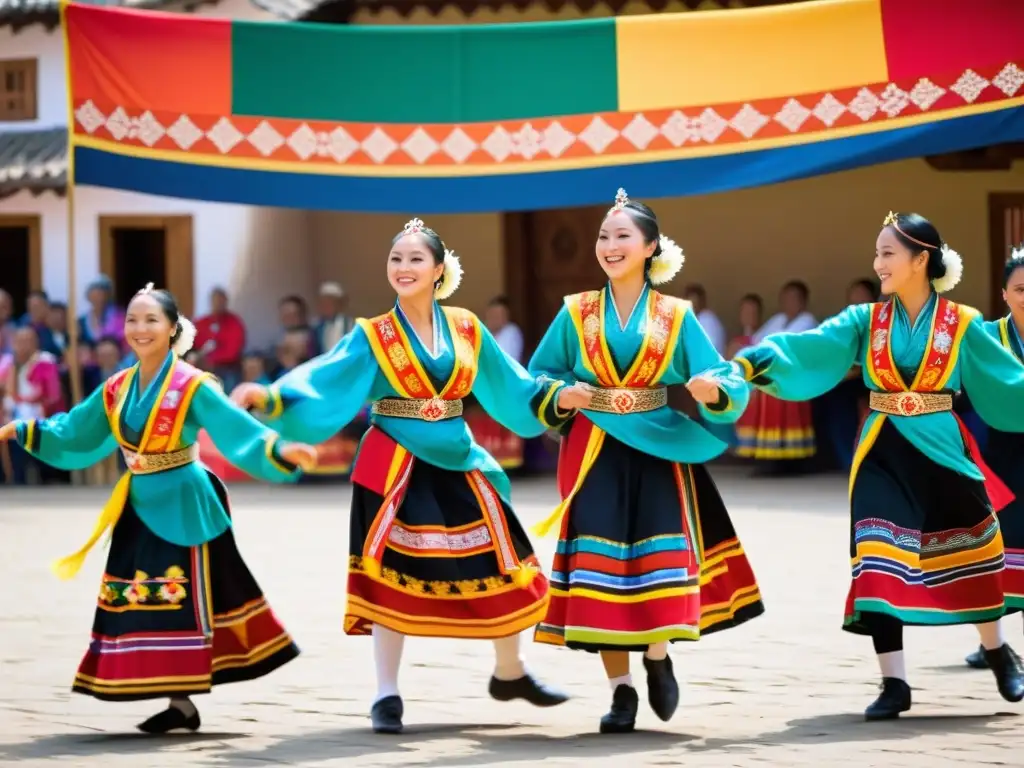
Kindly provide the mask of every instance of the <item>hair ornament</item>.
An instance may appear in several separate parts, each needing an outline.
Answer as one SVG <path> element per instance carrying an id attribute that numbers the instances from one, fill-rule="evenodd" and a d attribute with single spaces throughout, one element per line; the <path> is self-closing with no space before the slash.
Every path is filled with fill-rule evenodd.
<path id="1" fill-rule="evenodd" d="M 138 293 L 137 295 L 142 295 L 152 293 L 154 289 L 154 282 L 148 282 Z"/>
<path id="2" fill-rule="evenodd" d="M 672 240 L 663 234 L 658 238 L 661 251 L 658 255 L 652 257 L 652 262 L 648 274 L 648 278 L 652 285 L 659 285 L 671 281 L 683 267 L 685 259 L 683 249 Z"/>
<path id="3" fill-rule="evenodd" d="M 1019 246 L 1011 247 L 1010 255 L 1008 261 L 1013 261 L 1021 259 L 1024 259 L 1024 241 Z"/>
<path id="4" fill-rule="evenodd" d="M 933 287 L 937 293 L 944 293 L 953 289 L 961 280 L 963 273 L 963 262 L 961 256 L 947 245 L 943 244 L 941 247 L 941 254 L 942 262 L 945 268 L 945 275 L 932 281 Z"/>
<path id="5" fill-rule="evenodd" d="M 441 300 L 447 299 L 455 293 L 461 283 L 463 272 L 460 260 L 454 251 L 446 248 L 444 252 L 443 262 L 444 268 L 439 283 L 434 289 L 434 299 Z"/>
<path id="6" fill-rule="evenodd" d="M 618 188 L 613 205 L 609 210 L 608 215 L 623 210 L 630 201 L 624 188 Z"/>
<path id="7" fill-rule="evenodd" d="M 883 228 L 889 226 L 897 226 L 897 214 L 892 211 L 890 211 L 883 221 Z"/>
<path id="8" fill-rule="evenodd" d="M 424 222 L 418 218 L 414 218 L 405 224 L 403 231 L 403 235 L 415 234 L 425 229 L 426 228 Z"/>
<path id="9" fill-rule="evenodd" d="M 171 347 L 172 351 L 179 357 L 184 357 L 193 347 L 196 335 L 196 328 L 192 322 L 184 315 L 180 315 L 177 322 L 177 337 Z"/>

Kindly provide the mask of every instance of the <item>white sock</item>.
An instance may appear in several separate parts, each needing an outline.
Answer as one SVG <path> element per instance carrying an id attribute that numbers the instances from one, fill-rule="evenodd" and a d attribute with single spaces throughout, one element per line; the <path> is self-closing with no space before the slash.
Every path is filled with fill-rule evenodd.
<path id="1" fill-rule="evenodd" d="M 904 650 L 877 654 L 878 660 L 881 671 L 883 677 L 897 678 L 906 682 L 907 679 Z"/>
<path id="2" fill-rule="evenodd" d="M 526 674 L 525 663 L 520 651 L 520 634 L 493 640 L 496 658 L 494 676 L 499 680 L 504 680 L 508 681 L 520 679 Z"/>
<path id="3" fill-rule="evenodd" d="M 1003 635 L 1001 621 L 997 621 L 979 624 L 975 624 L 980 636 L 982 646 L 987 650 L 996 650 L 1003 646 L 1005 642 Z"/>
<path id="4" fill-rule="evenodd" d="M 654 643 L 650 645 L 644 655 L 649 659 L 656 661 L 664 660 L 667 656 L 669 643 L 665 640 L 664 642 Z"/>
<path id="5" fill-rule="evenodd" d="M 378 690 L 374 703 L 388 696 L 399 695 L 398 678 L 405 636 L 401 634 L 375 623 L 372 629 L 374 644 L 374 656 L 376 668 Z"/>
<path id="6" fill-rule="evenodd" d="M 608 679 L 613 692 L 620 685 L 625 685 L 631 688 L 634 687 L 631 674 L 627 674 L 622 676 Z"/>
<path id="7" fill-rule="evenodd" d="M 179 709 L 186 717 L 190 717 L 197 712 L 197 709 L 188 697 L 170 698 L 169 708 Z"/>

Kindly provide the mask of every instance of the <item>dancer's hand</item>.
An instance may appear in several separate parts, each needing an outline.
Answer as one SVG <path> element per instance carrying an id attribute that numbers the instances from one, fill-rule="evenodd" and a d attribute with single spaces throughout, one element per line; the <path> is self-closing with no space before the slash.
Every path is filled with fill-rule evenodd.
<path id="1" fill-rule="evenodd" d="M 705 404 L 715 403 L 719 400 L 720 394 L 720 390 L 718 382 L 713 378 L 702 376 L 695 376 L 687 382 L 686 386 L 690 393 L 698 403 Z"/>
<path id="2" fill-rule="evenodd" d="M 304 471 L 310 471 L 318 466 L 318 453 L 316 448 L 307 444 L 297 443 L 281 443 L 278 447 L 278 451 L 282 457 L 288 462 L 299 467 Z"/>
<path id="3" fill-rule="evenodd" d="M 557 400 L 558 408 L 562 411 L 578 410 L 589 406 L 593 397 L 594 389 L 587 384 L 578 382 L 574 385 L 561 388 L 558 393 Z"/>
<path id="4" fill-rule="evenodd" d="M 11 422 L 0 427 L 0 442 L 5 442 L 16 438 L 17 425 L 16 422 Z"/>
<path id="5" fill-rule="evenodd" d="M 231 401 L 243 409 L 262 409 L 266 404 L 268 397 L 268 393 L 266 387 L 258 384 L 250 383 L 244 383 L 237 386 L 232 392 L 230 396 Z"/>

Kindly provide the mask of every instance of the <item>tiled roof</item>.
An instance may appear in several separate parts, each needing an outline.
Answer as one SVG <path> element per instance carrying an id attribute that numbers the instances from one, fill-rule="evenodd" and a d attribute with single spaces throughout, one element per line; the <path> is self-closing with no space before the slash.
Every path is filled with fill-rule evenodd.
<path id="1" fill-rule="evenodd" d="M 23 189 L 28 189 L 37 193 L 46 190 L 63 191 L 67 180 L 67 129 L 63 127 L 17 131 L 0 131 L 0 199 Z"/>
<path id="2" fill-rule="evenodd" d="M 596 6 L 602 6 L 606 12 L 619 13 L 631 0 L 251 0 L 254 4 L 283 19 L 290 20 L 309 19 L 338 22 L 348 20 L 359 8 L 374 11 L 386 9 L 397 11 L 401 16 L 407 16 L 420 7 L 434 15 L 446 7 L 458 7 L 467 17 L 480 8 L 497 9 L 512 8 L 520 10 L 530 6 L 543 6 L 554 12 L 566 6 L 588 10 Z M 683 6 L 692 9 L 717 9 L 766 6 L 809 1 L 805 0 L 681 0 Z M 645 0 L 651 12 L 658 12 L 670 7 L 670 0 Z"/>
<path id="3" fill-rule="evenodd" d="M 0 0 L 0 28 L 9 26 L 16 29 L 34 24 L 40 24 L 52 28 L 59 24 L 59 0 Z M 160 9 L 173 4 L 177 4 L 175 0 L 74 0 L 81 3 L 102 6 L 144 9 Z M 194 0 L 183 3 L 186 9 L 215 0 Z"/>

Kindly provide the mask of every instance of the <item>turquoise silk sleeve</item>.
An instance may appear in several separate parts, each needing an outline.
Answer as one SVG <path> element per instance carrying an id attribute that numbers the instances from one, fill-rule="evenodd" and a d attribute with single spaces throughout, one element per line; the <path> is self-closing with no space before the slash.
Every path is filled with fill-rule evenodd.
<path id="1" fill-rule="evenodd" d="M 566 383 L 544 376 L 534 377 L 521 365 L 506 354 L 498 345 L 492 334 L 481 324 L 481 341 L 478 371 L 473 387 L 473 394 L 487 413 L 508 429 L 523 437 L 532 437 L 542 434 L 546 429 L 558 427 L 574 415 L 575 411 L 561 411 L 557 405 L 558 393 Z"/>
<path id="2" fill-rule="evenodd" d="M 265 421 L 287 439 L 313 444 L 322 443 L 335 435 L 356 416 L 371 396 L 379 369 L 364 330 L 358 326 L 342 339 L 334 349 L 299 366 L 271 385 L 265 411 Z"/>
<path id="3" fill-rule="evenodd" d="M 567 308 L 564 303 L 553 321 L 545 333 L 528 364 L 528 371 L 535 376 L 545 376 L 570 383 L 575 383 L 576 377 L 573 371 L 578 351 L 577 335 Z"/>
<path id="4" fill-rule="evenodd" d="M 960 367 L 961 383 L 970 396 L 972 405 L 980 417 L 993 428 L 1006 432 L 1024 432 L 1024 368 L 1012 353 L 1003 346 L 998 337 L 987 331 L 981 315 L 977 315 L 971 320 L 961 344 L 960 353 Z"/>
<path id="5" fill-rule="evenodd" d="M 278 438 L 277 434 L 231 402 L 216 384 L 206 380 L 197 390 L 192 401 L 189 417 L 194 417 L 200 427 L 206 430 L 214 444 L 229 462 L 253 477 L 270 482 L 294 482 L 301 474 L 300 470 L 283 459 L 277 449 Z"/>
<path id="6" fill-rule="evenodd" d="M 767 336 L 761 343 L 741 350 L 734 359 L 744 379 L 765 392 L 780 399 L 794 401 L 810 400 L 826 393 L 842 381 L 853 364 L 861 359 L 870 316 L 870 305 L 864 304 L 849 307 L 812 330 L 798 333 L 778 333 Z M 724 369 L 716 367 L 714 373 L 724 373 Z"/>
<path id="7" fill-rule="evenodd" d="M 98 387 L 88 398 L 68 412 L 56 415 L 46 420 L 17 422 L 17 442 L 34 456 L 45 463 L 66 471 L 83 470 L 104 459 L 116 449 L 117 445 L 110 428 L 103 402 L 103 387 Z"/>
<path id="8" fill-rule="evenodd" d="M 713 345 L 693 312 L 688 310 L 682 323 L 682 343 L 677 346 L 676 357 L 682 354 L 686 380 L 694 376 L 707 375 L 715 380 L 719 387 L 719 399 L 716 403 L 698 404 L 701 414 L 707 421 L 722 424 L 733 423 L 741 416 L 749 401 L 749 387 L 740 372 L 729 366 L 725 366 L 723 358 Z"/>

